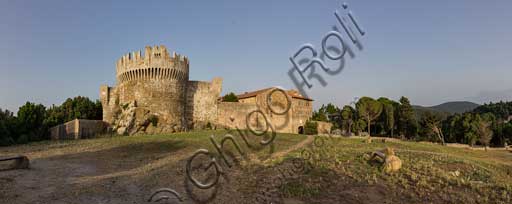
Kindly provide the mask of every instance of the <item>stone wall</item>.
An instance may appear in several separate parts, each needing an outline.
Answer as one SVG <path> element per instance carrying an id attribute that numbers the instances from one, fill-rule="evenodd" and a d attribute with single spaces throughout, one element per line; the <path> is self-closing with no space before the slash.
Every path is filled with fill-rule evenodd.
<path id="1" fill-rule="evenodd" d="M 63 124 L 50 128 L 50 137 L 52 140 L 73 139 L 78 139 L 91 138 L 99 134 L 105 133 L 108 126 L 104 121 L 99 120 L 95 120 L 75 119 L 76 120 L 69 121 Z"/>
<path id="2" fill-rule="evenodd" d="M 258 125 L 265 124 L 264 117 L 270 122 L 277 132 L 286 133 L 299 133 L 299 127 L 303 126 L 306 121 L 311 117 L 312 111 L 312 104 L 311 100 L 306 100 L 301 98 L 297 98 L 287 94 L 287 96 L 277 91 L 272 93 L 273 89 L 259 90 L 258 94 L 252 97 L 241 99 L 240 102 L 221 102 L 218 106 L 218 125 L 231 128 L 238 127 L 241 129 L 246 129 L 246 118 L 249 113 L 254 110 L 260 110 L 263 112 L 264 116 L 259 113 L 251 115 L 250 120 L 250 124 L 253 129 L 256 129 Z M 272 92 L 271 100 L 271 106 L 275 112 L 280 113 L 285 111 L 288 102 L 286 96 L 291 102 L 291 106 L 288 112 L 282 115 L 276 114 L 271 111 L 269 106 L 267 96 Z"/>
<path id="3" fill-rule="evenodd" d="M 205 128 L 208 124 L 233 128 L 238 127 L 244 130 L 247 126 L 246 121 L 247 114 L 259 108 L 264 114 L 255 114 L 250 121 L 251 125 L 258 126 L 265 123 L 264 117 L 270 122 L 277 132 L 298 133 L 299 129 L 311 116 L 312 108 L 310 99 L 303 98 L 297 91 L 286 91 L 287 96 L 275 91 L 270 105 L 267 96 L 274 88 L 263 89 L 237 103 L 218 102 L 222 87 L 222 78 L 214 78 L 211 82 L 195 81 L 189 81 L 189 59 L 174 52 L 171 56 L 165 46 L 156 46 L 152 47 L 146 46 L 144 53 L 140 51 L 126 54 L 119 59 L 116 64 L 116 75 L 117 83 L 116 87 L 109 87 L 103 84 L 100 88 L 100 98 L 103 108 L 103 120 L 109 124 L 118 134 L 126 134 L 170 132 L 182 131 L 188 129 L 198 129 Z M 275 114 L 268 108 L 270 106 L 282 111 L 286 105 L 287 97 L 291 102 L 291 109 L 284 115 Z"/>
<path id="4" fill-rule="evenodd" d="M 179 83 L 169 80 L 149 80 L 145 81 L 128 81 L 118 86 L 117 89 L 119 96 L 119 106 L 125 106 L 131 102 L 135 102 L 137 107 L 143 108 L 148 110 L 153 114 L 157 116 L 160 123 L 165 124 L 169 124 L 183 126 L 185 115 L 185 104 L 186 84 L 185 82 Z"/>
<path id="5" fill-rule="evenodd" d="M 116 115 L 116 112 L 119 112 L 119 97 L 117 93 L 117 91 L 115 87 L 109 87 L 106 85 L 101 85 L 100 90 L 100 100 L 102 104 L 103 109 L 102 114 L 103 112 L 103 121 L 104 121 L 110 124 L 112 123 L 114 119 L 114 115 Z"/>
<path id="6" fill-rule="evenodd" d="M 158 125 L 157 129 L 164 129 L 167 127 L 172 127 L 172 129 L 182 129 L 186 126 L 185 121 L 185 113 L 187 84 L 189 77 L 189 62 L 187 58 L 176 53 L 170 54 L 165 46 L 146 46 L 144 53 L 140 51 L 126 54 L 119 59 L 116 64 L 116 71 L 117 87 L 100 86 L 100 97 L 103 107 L 103 120 L 115 127 L 124 127 L 119 124 L 114 124 L 124 120 L 119 118 L 124 109 L 130 104 L 132 104 L 139 109 L 148 111 L 158 118 Z"/>
<path id="7" fill-rule="evenodd" d="M 328 122 L 318 121 L 314 121 L 318 124 L 317 128 L 318 134 L 330 134 L 331 130 L 332 124 Z"/>
<path id="8" fill-rule="evenodd" d="M 291 130 L 292 129 L 291 133 L 299 133 L 299 129 L 300 127 L 304 128 L 305 122 L 312 117 L 312 102 L 313 101 L 296 98 L 292 98 L 293 103 L 291 113 L 292 111 L 292 116 L 293 120 L 290 126 Z"/>
<path id="9" fill-rule="evenodd" d="M 217 117 L 217 121 L 216 126 L 229 128 L 234 129 L 238 127 L 240 129 L 246 129 L 246 116 L 252 111 L 257 110 L 257 106 L 254 104 L 250 104 L 235 102 L 219 102 L 218 106 Z"/>
<path id="10" fill-rule="evenodd" d="M 218 99 L 220 95 L 222 87 L 222 78 L 215 78 L 210 82 L 194 81 L 190 81 L 187 83 L 187 87 L 186 114 L 187 127 L 190 129 L 201 129 L 206 127 L 209 122 L 211 126 L 217 123 L 217 119 Z"/>

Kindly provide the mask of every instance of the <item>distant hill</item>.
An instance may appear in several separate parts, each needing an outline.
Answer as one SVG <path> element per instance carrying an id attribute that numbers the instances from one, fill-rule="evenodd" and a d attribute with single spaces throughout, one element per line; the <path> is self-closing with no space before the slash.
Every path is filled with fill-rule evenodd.
<path id="1" fill-rule="evenodd" d="M 417 116 L 421 116 L 423 112 L 428 111 L 430 111 L 444 114 L 445 115 L 457 113 L 463 113 L 472 110 L 481 105 L 472 102 L 466 101 L 455 101 L 453 102 L 449 102 L 443 103 L 439 105 L 428 107 L 414 105 L 413 107 L 416 112 Z"/>

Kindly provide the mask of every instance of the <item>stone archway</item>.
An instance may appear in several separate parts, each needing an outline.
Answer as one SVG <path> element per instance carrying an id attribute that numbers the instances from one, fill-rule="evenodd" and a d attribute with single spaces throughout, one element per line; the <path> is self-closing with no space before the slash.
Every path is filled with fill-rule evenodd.
<path id="1" fill-rule="evenodd" d="M 304 134 L 304 127 L 303 126 L 299 126 L 298 129 L 298 134 Z"/>

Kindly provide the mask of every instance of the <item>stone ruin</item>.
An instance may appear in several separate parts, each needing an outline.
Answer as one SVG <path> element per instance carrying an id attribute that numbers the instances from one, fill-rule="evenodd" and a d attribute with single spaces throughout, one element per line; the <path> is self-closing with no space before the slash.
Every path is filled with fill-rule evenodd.
<path id="1" fill-rule="evenodd" d="M 181 131 L 182 127 L 178 124 L 158 124 L 158 116 L 152 113 L 147 109 L 143 107 L 137 107 L 136 101 L 133 101 L 118 108 L 114 114 L 113 119 L 111 126 L 113 131 L 120 135 L 148 134 L 155 134 L 164 132 L 168 132 L 172 133 Z"/>

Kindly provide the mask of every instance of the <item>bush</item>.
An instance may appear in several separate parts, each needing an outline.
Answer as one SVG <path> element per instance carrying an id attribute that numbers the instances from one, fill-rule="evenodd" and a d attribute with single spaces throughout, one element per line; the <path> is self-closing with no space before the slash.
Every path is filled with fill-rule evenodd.
<path id="1" fill-rule="evenodd" d="M 317 129 L 318 125 L 317 122 L 307 121 L 306 121 L 304 129 L 304 133 L 307 135 L 314 135 L 318 134 L 318 130 Z"/>
<path id="2" fill-rule="evenodd" d="M 13 113 L 7 110 L 3 111 L 5 110 L 0 109 L 0 146 L 5 146 L 15 144 L 15 142 L 13 138 L 14 132 L 16 130 L 15 123 L 15 119 L 16 119 L 13 115 Z"/>
<path id="3" fill-rule="evenodd" d="M 17 139 L 16 143 L 19 144 L 25 144 L 29 142 L 29 140 L 30 136 L 27 134 L 23 134 Z"/>
<path id="4" fill-rule="evenodd" d="M 224 96 L 223 97 L 223 101 L 226 102 L 238 102 L 238 97 L 232 92 L 230 92 L 230 93 Z"/>

